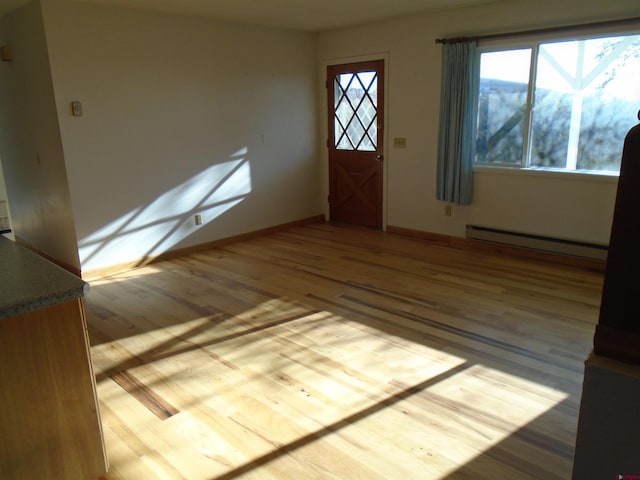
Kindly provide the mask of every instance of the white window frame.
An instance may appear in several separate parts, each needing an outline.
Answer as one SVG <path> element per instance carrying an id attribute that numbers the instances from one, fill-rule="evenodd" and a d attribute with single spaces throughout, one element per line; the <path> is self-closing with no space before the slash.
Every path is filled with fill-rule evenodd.
<path id="1" fill-rule="evenodd" d="M 531 125 L 533 112 L 535 84 L 539 51 L 540 45 L 548 43 L 585 40 L 608 37 L 631 35 L 640 35 L 640 30 L 636 29 L 623 28 L 613 29 L 609 28 L 605 31 L 601 29 L 586 29 L 582 32 L 571 31 L 566 34 L 558 33 L 537 35 L 515 39 L 484 40 L 479 43 L 478 54 L 479 58 L 484 53 L 524 49 L 531 49 L 529 80 L 527 90 L 524 131 L 523 136 L 523 151 L 519 162 L 479 162 L 474 158 L 474 169 L 505 169 L 513 171 L 534 172 L 546 172 L 556 174 L 566 174 L 570 176 L 581 175 L 609 177 L 619 177 L 619 171 L 603 170 L 582 170 L 566 168 L 561 168 L 530 166 L 531 138 Z M 476 99 L 476 109 L 479 103 Z"/>

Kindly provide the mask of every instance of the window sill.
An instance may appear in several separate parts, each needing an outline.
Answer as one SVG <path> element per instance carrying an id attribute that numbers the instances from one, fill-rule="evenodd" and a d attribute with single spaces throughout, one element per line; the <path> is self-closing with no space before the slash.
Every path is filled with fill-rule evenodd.
<path id="1" fill-rule="evenodd" d="M 591 181 L 611 183 L 617 183 L 619 177 L 618 173 L 608 172 L 584 171 L 573 171 L 552 169 L 536 168 L 523 168 L 491 166 L 479 166 L 477 165 L 473 167 L 474 173 L 481 174 L 513 175 L 518 176 L 539 177 L 551 179 L 561 179 L 581 181 Z"/>

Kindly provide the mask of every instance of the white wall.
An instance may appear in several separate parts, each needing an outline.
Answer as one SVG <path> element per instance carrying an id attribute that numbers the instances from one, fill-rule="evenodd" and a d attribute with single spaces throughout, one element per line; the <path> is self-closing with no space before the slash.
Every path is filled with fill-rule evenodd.
<path id="1" fill-rule="evenodd" d="M 174 16 L 60 0 L 43 0 L 43 10 L 55 92 L 83 271 L 130 262 L 143 257 L 296 220 L 321 213 L 320 194 L 320 168 L 317 151 L 316 40 L 312 34 L 236 25 L 184 16 Z M 71 116 L 70 101 L 82 101 L 83 117 Z M 204 226 L 195 227 L 193 215 L 202 214 Z"/>
<path id="2" fill-rule="evenodd" d="M 0 20 L 0 45 L 9 45 L 12 51 L 13 61 L 0 63 L 0 152 L 8 197 L 11 205 L 12 229 L 18 239 L 44 252 L 74 270 L 79 268 L 76 237 L 52 86 L 40 5 L 39 1 L 35 1 L 7 15 Z"/>
<path id="3" fill-rule="evenodd" d="M 499 2 L 479 7 L 473 7 L 321 33 L 318 46 L 320 64 L 340 63 L 364 56 L 388 56 L 387 89 L 386 221 L 388 225 L 456 236 L 464 236 L 465 224 L 474 224 L 604 244 L 608 243 L 618 178 L 596 178 L 586 175 L 558 175 L 502 172 L 487 170 L 477 171 L 474 181 L 474 203 L 469 206 L 454 206 L 451 217 L 444 216 L 445 204 L 435 199 L 435 185 L 439 106 L 441 49 L 434 38 L 466 35 L 476 35 L 597 21 L 638 15 L 638 0 L 613 0 L 606 2 L 595 0 L 544 0 Z M 395 149 L 391 146 L 393 137 L 407 137 L 407 149 Z"/>

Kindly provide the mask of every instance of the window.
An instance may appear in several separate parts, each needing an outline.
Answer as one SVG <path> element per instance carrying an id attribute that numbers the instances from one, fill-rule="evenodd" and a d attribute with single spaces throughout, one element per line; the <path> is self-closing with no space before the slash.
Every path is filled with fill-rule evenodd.
<path id="1" fill-rule="evenodd" d="M 377 147 L 378 77 L 376 71 L 362 71 L 353 73 L 341 73 L 336 75 L 334 82 L 334 129 L 335 147 L 339 150 L 350 150 L 375 151 Z"/>
<path id="2" fill-rule="evenodd" d="M 621 36 L 531 44 L 512 49 L 493 50 L 481 49 L 476 156 L 476 165 L 530 168 L 561 169 L 567 171 L 618 172 L 624 138 L 629 129 L 637 123 L 637 114 L 640 104 L 640 35 Z"/>

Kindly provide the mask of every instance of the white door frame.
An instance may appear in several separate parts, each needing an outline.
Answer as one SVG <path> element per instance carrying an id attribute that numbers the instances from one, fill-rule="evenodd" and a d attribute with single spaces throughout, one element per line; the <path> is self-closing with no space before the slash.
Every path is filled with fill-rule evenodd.
<path id="1" fill-rule="evenodd" d="M 388 73 L 389 69 L 389 52 L 345 57 L 321 60 L 319 72 L 320 100 L 320 143 L 321 179 L 322 183 L 321 190 L 324 219 L 329 221 L 329 205 L 328 201 L 329 189 L 329 178 L 328 173 L 329 169 L 328 148 L 327 142 L 329 137 L 328 130 L 328 116 L 327 107 L 328 103 L 326 83 L 327 66 L 362 62 L 376 60 L 384 60 L 384 88 L 385 100 L 384 111 L 383 154 L 384 158 L 383 169 L 382 230 L 386 232 L 387 224 L 387 207 L 389 146 L 388 137 L 388 119 L 389 91 L 388 87 L 389 81 Z"/>

